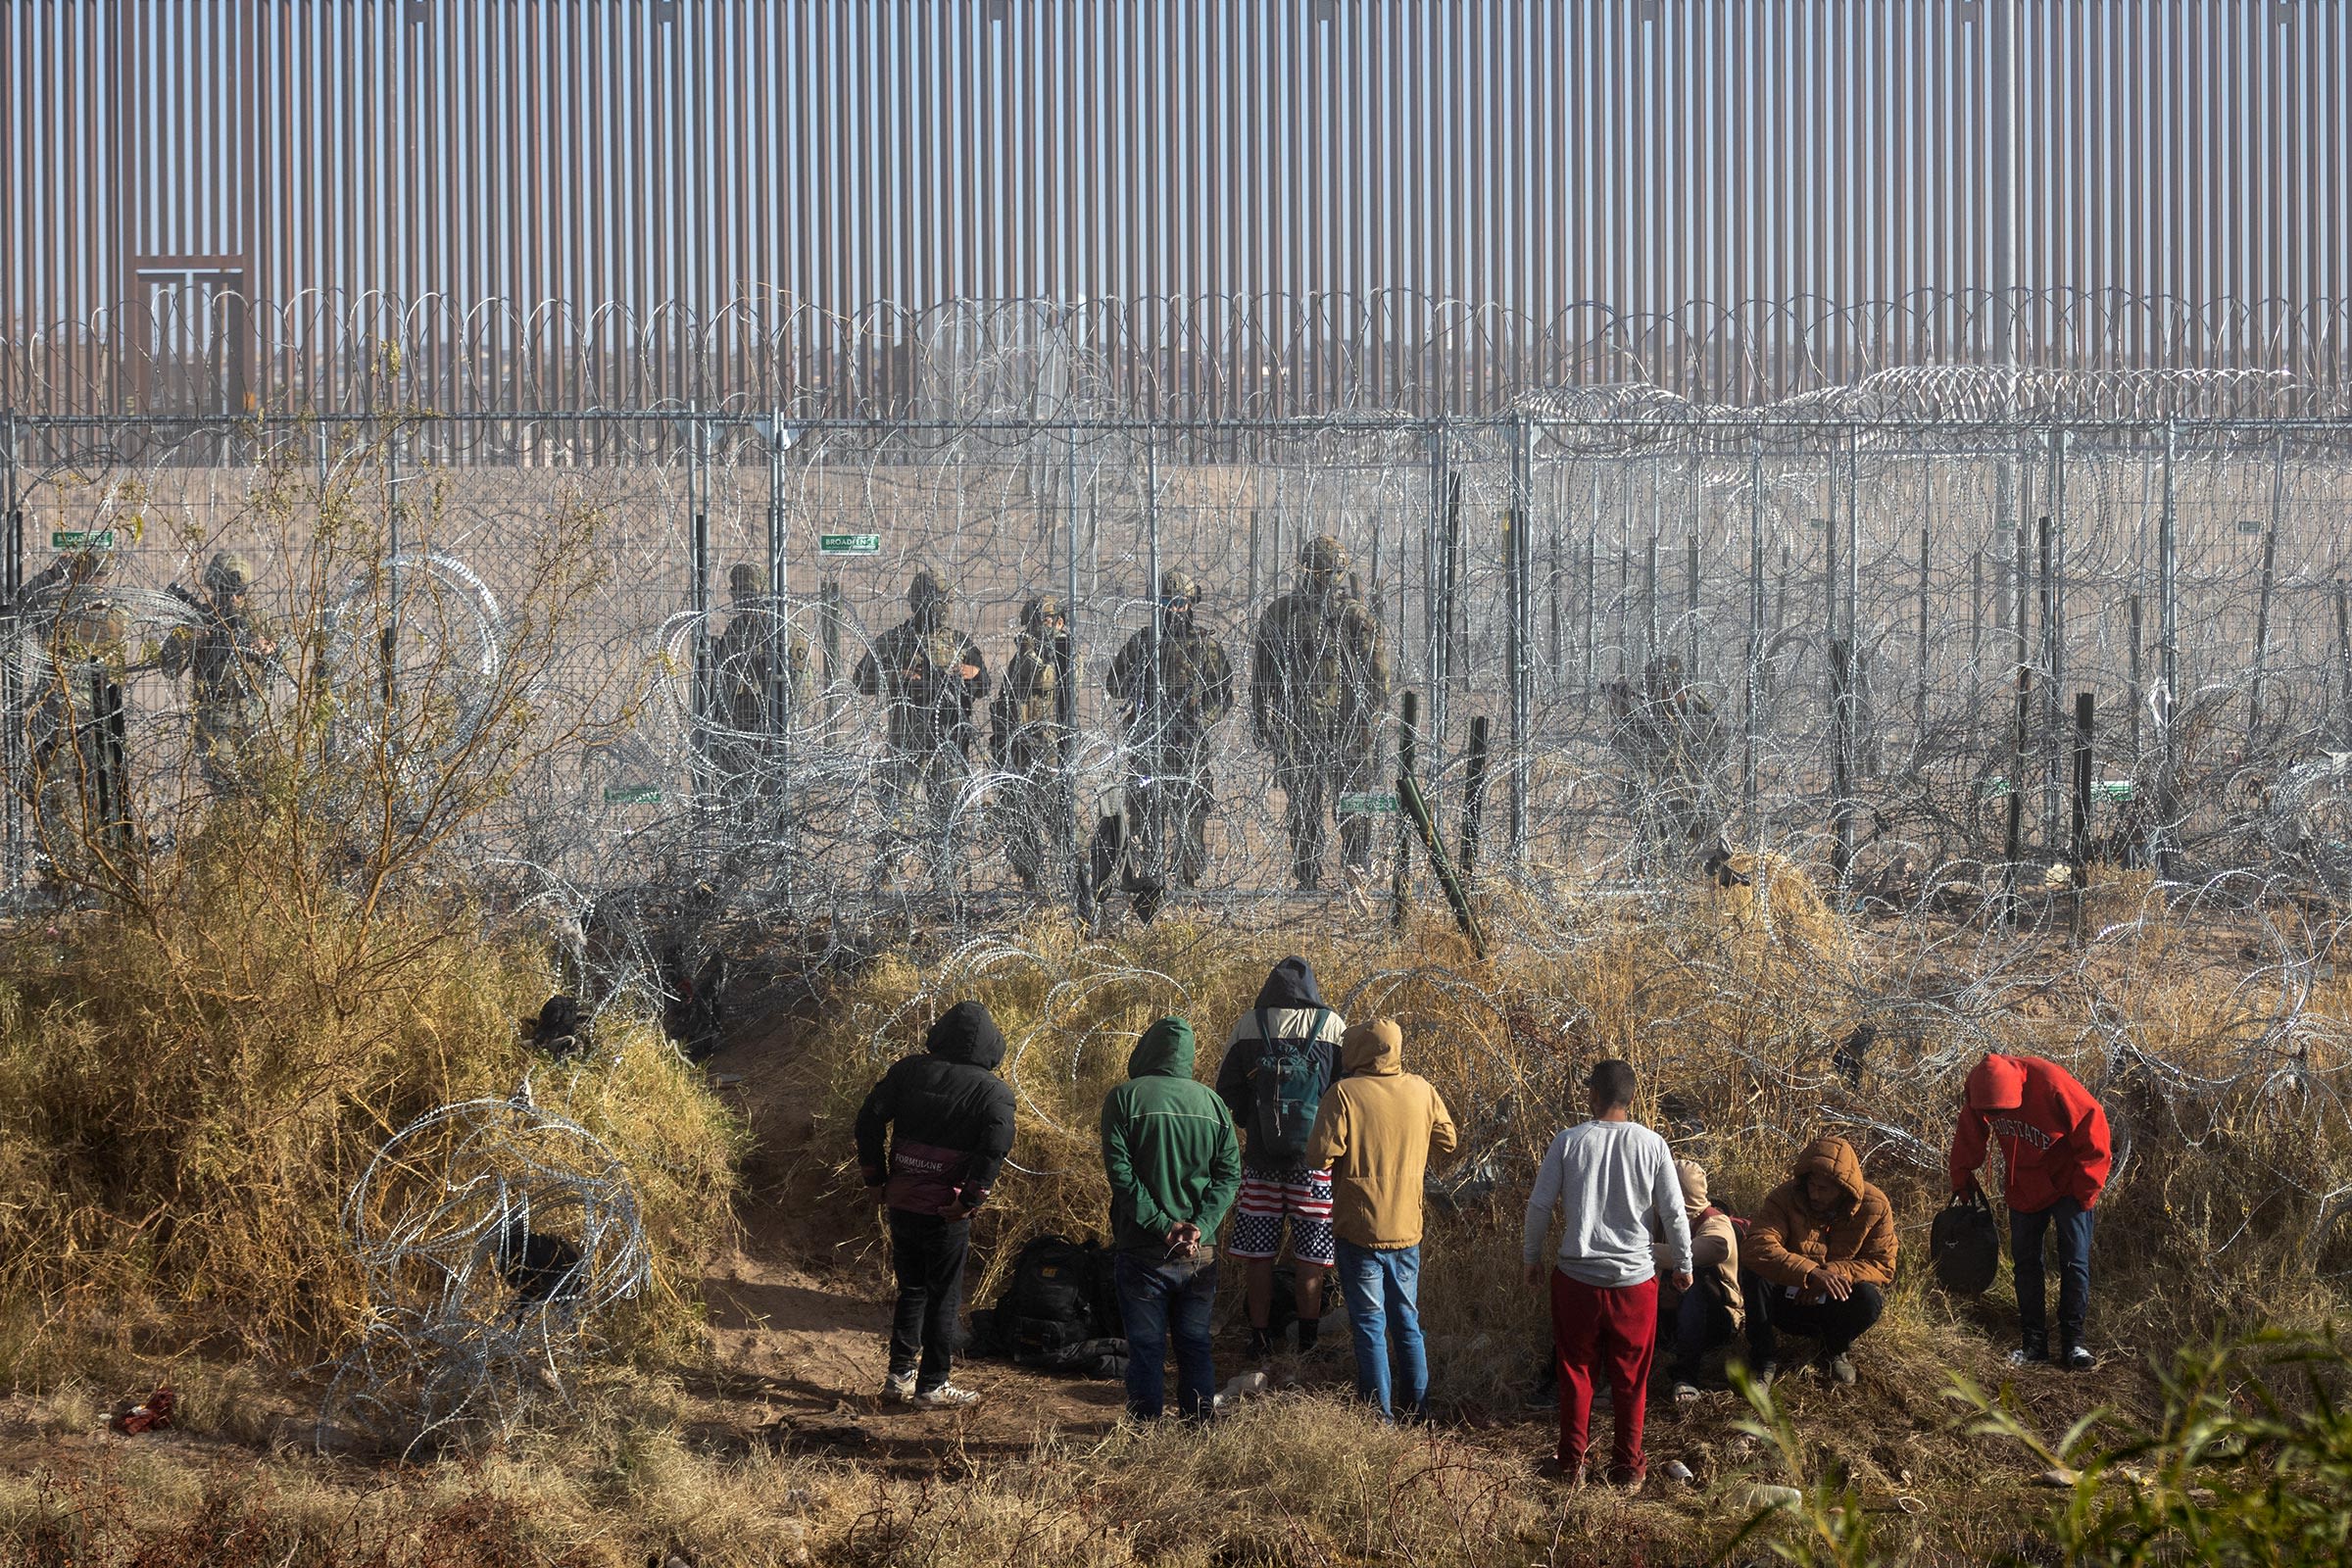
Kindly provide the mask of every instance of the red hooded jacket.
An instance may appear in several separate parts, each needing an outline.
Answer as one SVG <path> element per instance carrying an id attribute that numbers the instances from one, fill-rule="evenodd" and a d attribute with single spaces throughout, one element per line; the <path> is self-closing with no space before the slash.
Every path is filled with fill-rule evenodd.
<path id="1" fill-rule="evenodd" d="M 1950 1153 L 1950 1177 L 1954 1193 L 1967 1191 L 1973 1173 L 1984 1164 L 1989 1135 L 1997 1137 L 2003 1153 L 2006 1202 L 2011 1209 L 2033 1213 L 2071 1196 L 2085 1209 L 2092 1208 L 2108 1177 L 2112 1156 L 2108 1122 L 2098 1101 L 2065 1069 L 2043 1058 L 1988 1053 L 1968 1076 L 1965 1104 L 1958 1117 Z"/>

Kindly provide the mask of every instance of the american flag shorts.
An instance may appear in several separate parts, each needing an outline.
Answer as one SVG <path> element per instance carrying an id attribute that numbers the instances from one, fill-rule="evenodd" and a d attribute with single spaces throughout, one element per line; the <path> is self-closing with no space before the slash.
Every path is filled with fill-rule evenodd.
<path id="1" fill-rule="evenodd" d="M 1290 1219 L 1293 1258 L 1303 1263 L 1330 1267 L 1337 1259 L 1332 1224 L 1333 1185 L 1330 1170 L 1279 1174 L 1244 1169 L 1227 1254 L 1241 1258 L 1271 1258 L 1278 1252 L 1284 1218 Z"/>

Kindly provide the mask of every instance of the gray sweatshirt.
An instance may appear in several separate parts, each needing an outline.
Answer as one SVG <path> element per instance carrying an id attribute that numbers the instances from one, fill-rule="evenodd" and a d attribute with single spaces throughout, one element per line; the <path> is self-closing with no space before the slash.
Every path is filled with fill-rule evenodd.
<path id="1" fill-rule="evenodd" d="M 1677 1273 L 1691 1273 L 1691 1240 L 1679 1181 L 1667 1142 L 1653 1131 L 1635 1122 L 1592 1120 L 1561 1131 L 1544 1154 L 1526 1208 L 1523 1252 L 1525 1263 L 1537 1264 L 1555 1208 L 1565 1208 L 1565 1224 L 1556 1266 L 1574 1280 L 1602 1289 L 1639 1285 L 1654 1276 L 1652 1221 L 1659 1244 L 1668 1250 Z"/>

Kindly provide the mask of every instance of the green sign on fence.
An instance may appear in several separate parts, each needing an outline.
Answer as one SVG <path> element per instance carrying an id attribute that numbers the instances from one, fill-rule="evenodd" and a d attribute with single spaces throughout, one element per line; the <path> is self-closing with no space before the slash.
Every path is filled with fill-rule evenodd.
<path id="1" fill-rule="evenodd" d="M 639 805 L 660 804 L 662 798 L 662 791 L 656 785 L 609 785 L 604 788 L 603 799 L 608 804 L 622 804 Z"/>
<path id="2" fill-rule="evenodd" d="M 2260 535 L 2264 530 L 2264 523 L 2258 519 L 2239 519 L 2236 524 L 2237 532 L 2242 535 Z"/>
<path id="3" fill-rule="evenodd" d="M 869 556 L 878 554 L 882 545 L 879 533 L 846 533 L 842 534 L 822 534 L 819 538 L 820 556 Z"/>
<path id="4" fill-rule="evenodd" d="M 2114 803 L 2128 803 L 2133 799 L 2133 782 L 2128 779 L 2096 781 L 2092 787 L 2094 796 Z"/>
<path id="5" fill-rule="evenodd" d="M 2005 797 L 2012 793 L 2012 785 L 2004 776 L 1994 775 L 1984 782 L 1980 788 L 1981 794 L 1986 797 L 1995 798 Z"/>
<path id="6" fill-rule="evenodd" d="M 1398 808 L 1397 797 L 1394 793 L 1375 792 L 1346 793 L 1339 798 L 1339 812 L 1349 814 L 1395 814 Z"/>
<path id="7" fill-rule="evenodd" d="M 112 529 L 95 531 L 83 530 L 55 530 L 51 536 L 51 547 L 55 550 L 112 550 L 115 545 L 115 535 Z"/>

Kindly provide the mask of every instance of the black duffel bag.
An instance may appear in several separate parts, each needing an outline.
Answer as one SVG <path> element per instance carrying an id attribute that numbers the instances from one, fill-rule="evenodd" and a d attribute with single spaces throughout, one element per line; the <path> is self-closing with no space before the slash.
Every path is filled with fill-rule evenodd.
<path id="1" fill-rule="evenodd" d="M 1936 1278 L 1944 1291 L 1955 1295 L 1978 1296 L 1988 1290 L 1998 1276 L 2001 1249 L 1999 1226 L 1985 1198 L 1974 1181 L 1966 1193 L 1955 1195 L 1950 1204 L 1934 1218 L 1931 1233 L 1931 1249 Z"/>

